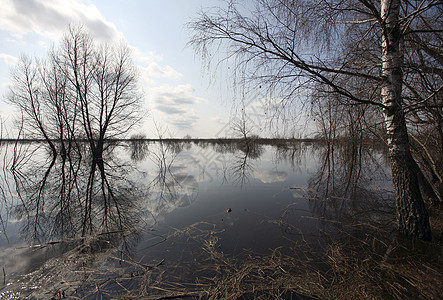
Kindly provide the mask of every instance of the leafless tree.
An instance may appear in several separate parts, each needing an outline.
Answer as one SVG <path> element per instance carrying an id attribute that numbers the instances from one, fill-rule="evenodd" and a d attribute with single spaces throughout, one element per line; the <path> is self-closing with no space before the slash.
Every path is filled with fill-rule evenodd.
<path id="1" fill-rule="evenodd" d="M 84 134 L 88 141 L 94 158 L 99 162 L 102 158 L 105 139 L 114 138 L 126 134 L 141 118 L 140 110 L 141 98 L 137 85 L 137 73 L 131 61 L 130 50 L 127 46 L 122 45 L 117 47 L 106 45 L 97 46 L 93 41 L 92 37 L 80 27 L 71 27 L 62 42 L 60 48 L 54 58 L 67 79 L 71 93 L 76 96 L 73 100 L 81 113 L 80 119 Z"/>
<path id="2" fill-rule="evenodd" d="M 399 231 L 407 236 L 427 240 L 432 239 L 428 216 L 420 190 L 418 177 L 415 171 L 415 162 L 411 154 L 405 112 L 405 88 L 409 88 L 403 72 L 406 36 L 428 34 L 428 28 L 416 28 L 426 14 L 432 11 L 441 11 L 442 3 L 435 0 L 421 1 L 379 0 L 326 1 L 284 0 L 258 0 L 253 4 L 228 1 L 226 8 L 217 8 L 200 14 L 198 18 L 189 24 L 194 33 L 190 43 L 202 57 L 210 62 L 214 48 L 220 50 L 222 45 L 227 45 L 226 60 L 237 62 L 237 69 L 243 69 L 239 74 L 244 75 L 244 83 L 267 85 L 271 96 L 283 98 L 282 105 L 294 100 L 308 101 L 313 88 L 322 88 L 322 92 L 337 95 L 340 102 L 348 106 L 369 105 L 382 111 L 384 125 L 396 196 L 397 218 Z M 441 82 L 428 90 L 426 94 L 408 105 L 415 105 L 437 96 L 441 88 Z M 442 33 L 439 27 L 436 35 Z"/>
<path id="3" fill-rule="evenodd" d="M 57 156 L 57 150 L 52 140 L 54 138 L 51 134 L 48 124 L 49 105 L 45 101 L 46 91 L 38 68 L 29 57 L 22 56 L 21 60 L 12 73 L 13 86 L 8 97 L 8 101 L 19 109 L 21 118 L 18 122 L 20 125 L 20 134 L 22 134 L 22 128 L 26 130 L 26 134 L 32 138 L 43 138 L 51 148 L 54 158 Z"/>
<path id="4" fill-rule="evenodd" d="M 232 127 L 233 126 L 234 135 L 240 137 L 241 139 L 240 145 L 244 152 L 249 152 L 251 147 L 254 142 L 253 139 L 254 139 L 258 136 L 252 134 L 252 125 L 249 118 L 248 117 L 246 112 L 246 108 L 243 106 L 240 111 L 240 116 L 236 117 L 233 121 Z"/>
<path id="5" fill-rule="evenodd" d="M 442 105 L 443 61 L 442 49 L 443 41 L 442 33 L 443 23 L 441 16 L 443 9 L 440 5 L 437 9 L 429 10 L 416 17 L 416 21 L 408 29 L 404 37 L 405 50 L 404 59 L 404 78 L 405 86 L 404 97 L 407 122 L 411 138 L 413 153 L 420 167 L 416 169 L 420 176 L 425 197 L 436 203 L 441 203 L 443 199 L 443 119 Z M 414 8 L 407 2 L 403 7 L 406 12 Z"/>
<path id="6" fill-rule="evenodd" d="M 250 134 L 252 130 L 249 127 L 247 120 L 246 112 L 244 107 L 242 107 L 241 110 L 240 116 L 236 118 L 233 122 L 233 129 L 236 135 L 240 136 L 245 142 L 249 139 Z"/>
<path id="7" fill-rule="evenodd" d="M 52 140 L 61 140 L 61 152 L 64 157 L 76 140 L 80 138 L 86 138 L 94 158 L 100 169 L 104 146 L 104 142 L 108 139 L 124 136 L 142 118 L 141 97 L 137 84 L 137 72 L 131 60 L 131 50 L 125 45 L 116 46 L 105 44 L 100 46 L 93 42 L 93 38 L 81 27 L 70 27 L 60 44 L 49 52 L 47 60 L 33 60 L 24 57 L 13 75 L 14 82 L 8 101 L 18 107 L 25 119 L 23 123 L 33 138 L 44 138 L 56 154 L 58 152 Z"/>

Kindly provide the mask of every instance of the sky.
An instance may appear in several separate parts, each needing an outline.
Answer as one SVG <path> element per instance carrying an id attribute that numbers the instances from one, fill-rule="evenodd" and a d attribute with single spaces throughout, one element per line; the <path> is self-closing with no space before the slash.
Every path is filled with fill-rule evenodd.
<path id="1" fill-rule="evenodd" d="M 232 136 L 232 119 L 239 115 L 235 98 L 235 93 L 228 75 L 223 69 L 209 70 L 187 45 L 192 33 L 186 28 L 185 24 L 195 18 L 201 9 L 224 4 L 218 0 L 93 0 L 3 0 L 0 15 L 0 115 L 6 127 L 10 127 L 16 111 L 3 100 L 7 95 L 10 83 L 10 71 L 22 54 L 39 57 L 45 57 L 49 48 L 60 40 L 70 24 L 82 24 L 93 36 L 96 41 L 115 42 L 124 40 L 132 50 L 133 59 L 140 73 L 139 83 L 144 95 L 143 103 L 149 114 L 135 131 L 152 138 L 160 133 L 169 137 L 181 137 L 188 135 L 195 137 L 223 137 Z M 244 99 L 249 118 L 253 119 L 254 132 L 262 136 L 267 126 L 263 120 L 262 99 Z"/>

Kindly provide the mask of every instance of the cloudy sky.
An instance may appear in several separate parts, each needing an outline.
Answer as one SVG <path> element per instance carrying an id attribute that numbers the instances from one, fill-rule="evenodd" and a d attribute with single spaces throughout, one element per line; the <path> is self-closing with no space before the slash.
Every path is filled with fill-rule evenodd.
<path id="1" fill-rule="evenodd" d="M 118 41 L 123 39 L 133 50 L 133 57 L 141 74 L 140 85 L 144 92 L 145 104 L 149 114 L 144 123 L 138 130 L 151 137 L 156 135 L 155 123 L 171 136 L 182 137 L 187 134 L 196 137 L 221 137 L 229 135 L 229 121 L 236 113 L 232 91 L 228 88 L 231 83 L 228 79 L 218 80 L 224 70 L 216 72 L 208 72 L 191 48 L 186 46 L 191 34 L 185 26 L 201 9 L 222 4 L 219 0 L 166 0 L 162 1 L 146 0 L 2 0 L 0 15 L 0 113 L 3 121 L 8 125 L 12 118 L 12 108 L 3 101 L 7 93 L 10 80 L 10 68 L 14 66 L 22 53 L 43 58 L 51 46 L 57 43 L 70 24 L 83 24 L 97 41 Z M 259 119 L 260 101 L 250 106 L 251 113 Z M 258 132 L 263 132 L 263 124 L 255 124 Z"/>

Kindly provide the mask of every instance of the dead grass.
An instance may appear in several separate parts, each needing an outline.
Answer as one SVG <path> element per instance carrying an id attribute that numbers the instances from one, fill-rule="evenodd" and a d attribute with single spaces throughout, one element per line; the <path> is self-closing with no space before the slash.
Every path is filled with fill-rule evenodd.
<path id="1" fill-rule="evenodd" d="M 172 299 L 184 297 L 210 299 L 387 299 L 439 299 L 438 288 L 443 281 L 441 269 L 440 244 L 435 242 L 430 243 L 412 242 L 395 236 L 391 239 L 381 238 L 385 235 L 389 237 L 389 232 L 379 230 L 374 232 L 374 226 L 360 227 L 365 233 L 363 238 L 355 232 L 351 234 L 347 232 L 333 238 L 323 247 L 303 242 L 292 245 L 290 249 L 276 248 L 268 255 L 259 255 L 247 250 L 239 257 L 229 257 L 217 250 L 217 233 L 212 230 L 205 231 L 199 222 L 183 231 L 176 232 L 175 236 L 187 236 L 195 242 L 199 240 L 203 250 L 193 264 L 195 272 L 189 277 L 185 277 L 166 275 L 166 268 L 162 280 L 150 283 L 149 288 L 143 296 L 147 299 Z M 206 277 L 199 274 L 208 274 Z"/>
<path id="2" fill-rule="evenodd" d="M 135 260 L 127 252 L 118 251 L 110 236 L 101 236 L 77 241 L 78 245 L 61 257 L 48 261 L 43 267 L 21 278 L 20 282 L 10 285 L 3 295 L 12 295 L 19 290 L 21 296 L 38 299 L 59 299 L 66 297 L 73 299 L 105 298 L 110 299 L 313 299 L 441 299 L 440 288 L 443 282 L 441 256 L 442 209 L 432 210 L 431 219 L 434 230 L 434 242 L 410 241 L 394 235 L 385 228 L 355 224 L 331 235 L 323 232 L 322 243 L 310 243 L 303 240 L 271 250 L 265 255 L 246 250 L 241 255 L 234 257 L 225 254 L 219 249 L 221 231 L 217 230 L 215 225 L 207 223 L 197 223 L 181 230 L 175 230 L 159 244 L 166 251 L 175 251 L 174 259 L 168 258 L 145 264 Z"/>

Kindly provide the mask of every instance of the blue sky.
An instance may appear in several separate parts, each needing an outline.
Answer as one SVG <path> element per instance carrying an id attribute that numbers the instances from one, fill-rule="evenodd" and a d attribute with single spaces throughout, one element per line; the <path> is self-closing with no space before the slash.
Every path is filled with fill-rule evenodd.
<path id="1" fill-rule="evenodd" d="M 132 48 L 134 60 L 140 72 L 140 86 L 144 91 L 146 107 L 150 113 L 138 130 L 151 137 L 156 135 L 155 122 L 170 136 L 181 137 L 188 134 L 194 137 L 219 137 L 229 136 L 229 120 L 237 113 L 232 85 L 223 67 L 217 71 L 208 71 L 190 47 L 185 47 L 191 34 L 185 26 L 201 9 L 224 4 L 218 0 L 166 0 L 162 1 L 143 0 L 3 0 L 0 12 L 0 115 L 7 126 L 12 120 L 13 110 L 4 102 L 10 80 L 10 70 L 22 53 L 33 56 L 44 57 L 49 47 L 58 42 L 70 23 L 82 23 L 97 40 L 109 42 L 123 40 Z M 261 118 L 261 100 L 259 99 L 248 108 L 255 119 L 256 133 L 263 133 L 265 125 Z"/>

